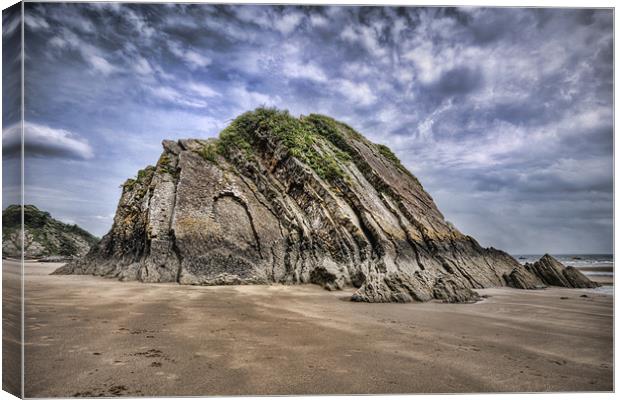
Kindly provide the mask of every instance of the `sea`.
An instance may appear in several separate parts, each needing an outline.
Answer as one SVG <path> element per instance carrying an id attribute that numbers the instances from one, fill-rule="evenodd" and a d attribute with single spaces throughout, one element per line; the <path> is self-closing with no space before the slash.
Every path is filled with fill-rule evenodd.
<path id="1" fill-rule="evenodd" d="M 596 281 L 599 280 L 604 284 L 601 288 L 596 289 L 596 291 L 613 295 L 614 265 L 614 261 L 613 254 L 550 254 L 556 259 L 566 266 L 572 266 L 579 269 L 583 273 L 591 279 Z M 517 259 L 521 264 L 532 263 L 540 259 L 543 254 L 517 254 L 512 256 Z"/>

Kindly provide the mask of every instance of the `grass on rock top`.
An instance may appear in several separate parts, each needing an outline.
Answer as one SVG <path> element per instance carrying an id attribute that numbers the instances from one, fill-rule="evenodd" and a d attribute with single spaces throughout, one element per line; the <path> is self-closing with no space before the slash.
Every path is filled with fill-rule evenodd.
<path id="1" fill-rule="evenodd" d="M 125 181 L 121 186 L 123 189 L 123 191 L 132 190 L 137 184 L 140 185 L 140 192 L 137 194 L 141 197 L 146 193 L 147 185 L 146 183 L 150 181 L 152 177 L 156 170 L 155 166 L 150 165 L 145 168 L 138 171 L 136 178 L 130 178 Z"/>
<path id="2" fill-rule="evenodd" d="M 220 155 L 228 160 L 239 155 L 248 160 L 255 159 L 254 149 L 268 142 L 280 146 L 286 151 L 288 156 L 296 158 L 310 167 L 321 178 L 332 183 L 337 181 L 350 179 L 343 169 L 342 164 L 353 161 L 362 170 L 370 168 L 357 150 L 352 147 L 350 139 L 361 141 L 375 147 L 380 154 L 400 170 L 412 176 L 396 156 L 387 146 L 370 142 L 348 125 L 323 115 L 317 114 L 295 118 L 287 112 L 273 108 L 258 108 L 238 116 L 228 127 L 221 131 L 218 139 L 207 141 L 197 153 L 205 160 L 216 163 Z M 130 190 L 137 184 L 143 184 L 155 171 L 156 167 L 151 166 L 139 171 L 136 178 L 127 180 L 122 186 L 126 190 Z M 179 172 L 172 166 L 168 155 L 163 153 L 157 164 L 157 170 L 175 175 Z"/>
<path id="3" fill-rule="evenodd" d="M 347 176 L 342 167 L 342 163 L 349 162 L 356 156 L 355 151 L 348 143 L 346 135 L 358 140 L 365 140 L 362 136 L 350 127 L 329 117 L 317 114 L 295 118 L 286 111 L 269 108 L 259 108 L 253 111 L 247 112 L 238 117 L 226 128 L 221 132 L 217 142 L 207 144 L 198 152 L 204 159 L 213 162 L 217 162 L 217 154 L 229 159 L 233 153 L 241 154 L 248 159 L 253 158 L 253 148 L 261 141 L 274 141 L 285 149 L 289 155 L 296 158 L 308 165 L 322 178 L 333 183 L 336 179 L 346 179 Z M 384 150 L 378 146 L 379 152 L 397 166 L 403 168 L 398 159 L 386 146 Z"/>
<path id="4" fill-rule="evenodd" d="M 177 171 L 175 170 L 177 169 L 172 166 L 172 162 L 169 155 L 165 153 L 160 156 L 160 157 L 156 165 L 156 169 L 157 168 L 162 172 L 167 173 L 171 175 L 176 175 Z"/>
<path id="5" fill-rule="evenodd" d="M 89 244 L 93 246 L 99 239 L 77 225 L 64 223 L 55 219 L 47 212 L 40 210 L 34 205 L 23 205 L 24 227 L 27 233 L 26 248 L 29 246 L 28 243 L 34 241 L 42 245 L 45 250 L 45 254 L 54 255 L 72 256 L 78 254 L 78 249 L 74 242 L 74 236 L 80 236 Z M 3 242 L 12 241 L 17 249 L 21 249 L 21 239 L 13 240 L 13 236 L 17 234 L 21 237 L 22 207 L 18 205 L 10 205 L 2 212 L 3 220 Z"/>
<path id="6" fill-rule="evenodd" d="M 391 150 L 386 146 L 369 142 L 364 137 L 349 126 L 324 115 L 312 114 L 298 118 L 292 116 L 285 110 L 278 110 L 274 108 L 257 108 L 256 110 L 247 112 L 238 117 L 221 132 L 218 139 L 205 144 L 197 153 L 206 160 L 217 164 L 218 155 L 230 160 L 234 155 L 239 155 L 248 160 L 254 159 L 254 150 L 260 143 L 271 142 L 284 148 L 289 156 L 296 158 L 312 168 L 323 180 L 333 182 L 340 178 L 347 181 L 348 177 L 341 164 L 352 161 L 357 164 L 362 161 L 359 152 L 350 145 L 350 139 L 363 141 L 376 148 L 379 153 L 400 170 L 410 174 Z"/>

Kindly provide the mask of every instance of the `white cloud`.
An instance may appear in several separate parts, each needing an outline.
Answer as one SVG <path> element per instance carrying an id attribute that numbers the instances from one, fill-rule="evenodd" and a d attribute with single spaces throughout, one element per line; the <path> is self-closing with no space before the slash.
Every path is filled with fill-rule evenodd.
<path id="1" fill-rule="evenodd" d="M 101 73 L 106 76 L 118 70 L 114 65 L 110 64 L 106 59 L 101 56 L 94 54 L 86 54 L 85 59 L 95 70 Z"/>
<path id="2" fill-rule="evenodd" d="M 342 64 L 342 69 L 341 67 L 342 73 L 346 76 L 351 76 L 366 77 L 371 75 L 374 71 L 367 64 L 360 62 L 347 62 Z"/>
<path id="3" fill-rule="evenodd" d="M 195 108 L 202 108 L 207 107 L 208 103 L 199 98 L 194 97 L 185 95 L 180 92 L 176 89 L 169 86 L 159 86 L 150 88 L 152 94 L 160 99 L 177 105 Z"/>
<path id="4" fill-rule="evenodd" d="M 324 27 L 328 25 L 328 19 L 318 14 L 311 14 L 310 17 L 310 24 L 315 27 Z"/>
<path id="5" fill-rule="evenodd" d="M 167 72 L 159 65 L 154 65 L 153 68 L 155 70 L 159 77 L 165 80 L 171 81 L 175 80 L 175 79 L 174 75 Z"/>
<path id="6" fill-rule="evenodd" d="M 203 68 L 207 66 L 212 62 L 210 58 L 204 56 L 199 53 L 192 50 L 187 50 L 184 55 L 184 59 L 189 65 L 195 69 L 199 68 Z"/>
<path id="7" fill-rule="evenodd" d="M 186 86 L 189 90 L 198 95 L 205 98 L 214 97 L 220 96 L 220 93 L 216 91 L 209 86 L 205 84 L 194 82 L 189 82 Z"/>
<path id="8" fill-rule="evenodd" d="M 26 14 L 25 17 L 24 21 L 27 26 L 35 30 L 40 29 L 45 29 L 49 28 L 49 24 L 43 18 L 30 14 Z"/>
<path id="9" fill-rule="evenodd" d="M 238 18 L 243 21 L 247 23 L 255 23 L 262 27 L 270 27 L 271 23 L 271 19 L 268 13 L 268 8 L 265 7 L 247 6 L 242 5 L 235 8 L 235 13 Z"/>
<path id="10" fill-rule="evenodd" d="M 418 79 L 424 84 L 428 84 L 438 79 L 441 73 L 441 59 L 435 60 L 432 51 L 432 44 L 430 43 L 424 43 L 408 52 L 404 56 L 404 58 L 414 62 L 416 67 Z"/>
<path id="11" fill-rule="evenodd" d="M 26 122 L 24 126 L 24 143 L 26 155 L 30 155 L 62 158 L 91 159 L 94 155 L 93 149 L 86 140 L 74 133 L 67 130 L 54 128 L 48 126 L 30 122 Z M 21 124 L 14 124 L 5 129 L 2 134 L 3 148 L 18 152 L 21 147 Z"/>
<path id="12" fill-rule="evenodd" d="M 353 42 L 357 40 L 357 36 L 355 30 L 349 25 L 345 27 L 341 33 L 340 37 L 348 41 Z"/>
<path id="13" fill-rule="evenodd" d="M 91 7 L 98 9 L 105 10 L 109 10 L 117 13 L 121 11 L 122 7 L 122 3 L 110 2 L 92 2 Z"/>
<path id="14" fill-rule="evenodd" d="M 149 75 L 153 73 L 153 69 L 148 61 L 143 57 L 139 56 L 134 59 L 134 65 L 133 63 L 134 70 L 138 73 L 142 75 Z"/>
<path id="15" fill-rule="evenodd" d="M 106 76 L 119 71 L 120 69 L 108 61 L 104 56 L 102 51 L 96 47 L 84 41 L 77 35 L 66 28 L 61 31 L 59 35 L 51 38 L 49 43 L 54 47 L 61 49 L 70 48 L 79 52 L 86 63 L 88 63 L 92 68 L 94 72 L 100 73 Z"/>
<path id="16" fill-rule="evenodd" d="M 212 60 L 208 57 L 201 54 L 193 50 L 183 48 L 179 43 L 171 42 L 169 44 L 169 48 L 172 53 L 181 59 L 193 70 L 206 67 L 211 64 Z"/>
<path id="17" fill-rule="evenodd" d="M 376 28 L 362 25 L 357 25 L 355 28 L 348 24 L 343 30 L 340 35 L 342 39 L 351 43 L 356 43 L 362 45 L 369 52 L 371 56 L 376 57 L 380 60 L 387 54 L 387 48 L 380 43 Z"/>
<path id="18" fill-rule="evenodd" d="M 365 82 L 361 83 L 356 83 L 345 79 L 341 79 L 335 82 L 335 87 L 337 91 L 338 91 L 348 99 L 354 103 L 364 106 L 367 106 L 372 104 L 377 100 L 376 96 L 370 88 Z"/>
<path id="19" fill-rule="evenodd" d="M 20 18 L 13 18 L 7 23 L 3 23 L 2 29 L 2 33 L 5 37 L 11 34 L 21 25 L 21 21 Z"/>
<path id="20" fill-rule="evenodd" d="M 71 225 L 75 225 L 77 224 L 76 220 L 66 216 L 56 216 L 56 219 L 66 224 Z"/>
<path id="21" fill-rule="evenodd" d="M 91 217 L 94 218 L 94 219 L 104 221 L 111 221 L 114 219 L 115 215 L 116 214 L 109 214 L 107 215 L 95 215 Z"/>
<path id="22" fill-rule="evenodd" d="M 327 77 L 322 68 L 315 64 L 309 63 L 300 63 L 296 61 L 292 61 L 290 62 L 286 62 L 283 67 L 283 71 L 284 75 L 290 78 L 302 79 L 306 79 L 317 82 L 323 82 L 327 81 Z"/>
<path id="23" fill-rule="evenodd" d="M 88 20 L 81 18 L 75 18 L 73 20 L 77 28 L 85 32 L 89 33 L 93 33 L 95 32 L 95 28 L 92 22 Z"/>
<path id="24" fill-rule="evenodd" d="M 156 31 L 150 26 L 145 18 L 136 14 L 134 11 L 124 6 L 120 15 L 124 15 L 138 33 L 146 38 L 150 38 L 154 35 Z"/>
<path id="25" fill-rule="evenodd" d="M 222 20 L 215 18 L 209 18 L 204 21 L 205 25 L 214 31 L 224 34 L 229 37 L 240 42 L 250 43 L 259 40 L 261 35 L 259 35 L 252 31 L 247 29 L 246 24 L 244 23 L 240 25 L 230 20 Z M 179 26 L 173 21 L 169 22 L 175 26 Z M 201 28 L 197 26 L 197 30 Z"/>
<path id="26" fill-rule="evenodd" d="M 441 115 L 443 113 L 447 111 L 452 107 L 452 103 L 451 99 L 444 102 L 431 113 L 424 118 L 418 125 L 418 131 L 420 139 L 427 140 L 432 138 L 433 134 L 433 126 L 438 119 Z"/>
<path id="27" fill-rule="evenodd" d="M 150 24 L 147 18 L 121 3 L 114 3 L 111 2 L 107 3 L 92 3 L 91 7 L 102 9 L 105 9 L 114 13 L 120 18 L 124 20 L 142 37 L 146 39 L 151 39 L 157 32 Z"/>
<path id="28" fill-rule="evenodd" d="M 230 91 L 230 95 L 237 100 L 237 104 L 241 109 L 241 111 L 246 111 L 262 106 L 278 106 L 281 101 L 280 96 L 272 96 L 262 93 L 250 90 L 246 86 L 234 86 Z"/>
<path id="29" fill-rule="evenodd" d="M 292 12 L 294 13 L 286 13 L 280 17 L 275 17 L 273 22 L 273 26 L 279 31 L 283 34 L 290 34 L 298 26 L 302 19 L 304 15 L 298 13 Z"/>
<path id="30" fill-rule="evenodd" d="M 67 44 L 67 42 L 62 38 L 58 36 L 55 36 L 50 39 L 49 44 L 52 46 L 60 48 L 64 48 Z"/>
<path id="31" fill-rule="evenodd" d="M 276 30 L 283 34 L 287 35 L 293 32 L 299 25 L 303 19 L 304 15 L 296 11 L 280 13 L 267 7 L 245 6 L 239 6 L 235 9 L 236 17 L 247 23 L 253 23 L 258 25 L 263 28 Z"/>

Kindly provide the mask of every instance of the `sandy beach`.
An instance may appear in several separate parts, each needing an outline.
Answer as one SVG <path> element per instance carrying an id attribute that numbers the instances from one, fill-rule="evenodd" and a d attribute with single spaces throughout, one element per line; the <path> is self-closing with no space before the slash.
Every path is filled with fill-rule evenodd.
<path id="1" fill-rule="evenodd" d="M 3 327 L 2 344 L 3 358 L 5 362 L 2 369 L 2 384 L 4 390 L 16 395 L 21 392 L 21 376 L 20 372 L 21 366 L 21 320 L 22 316 L 21 307 L 21 264 L 16 261 L 2 259 L 2 281 L 3 285 L 2 298 L 2 319 Z"/>
<path id="2" fill-rule="evenodd" d="M 591 391 L 613 390 L 612 328 L 613 296 L 587 290 L 553 288 L 539 291 L 523 291 L 509 288 L 480 290 L 487 298 L 477 304 L 361 304 L 348 301 L 351 292 L 328 292 L 316 286 L 253 286 L 195 287 L 166 284 L 144 284 L 87 276 L 49 276 L 59 264 L 28 263 L 26 281 L 25 384 L 27 397 L 83 396 L 234 395 L 282 394 Z"/>

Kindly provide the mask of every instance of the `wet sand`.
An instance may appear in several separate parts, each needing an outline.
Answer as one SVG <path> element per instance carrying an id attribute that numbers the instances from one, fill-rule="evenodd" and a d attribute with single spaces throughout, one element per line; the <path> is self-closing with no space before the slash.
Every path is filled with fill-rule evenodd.
<path id="1" fill-rule="evenodd" d="M 490 297 L 476 304 L 361 304 L 347 301 L 351 292 L 329 292 L 313 285 L 279 286 L 188 287 L 171 284 L 144 284 L 87 276 L 48 276 L 59 264 L 26 264 L 26 397 L 82 396 L 235 395 L 286 394 L 586 391 L 611 391 L 613 387 L 612 328 L 613 297 L 588 290 L 554 288 L 538 291 L 522 291 L 509 288 L 480 290 Z"/>
<path id="2" fill-rule="evenodd" d="M 614 287 L 613 286 L 614 276 L 602 275 L 586 275 L 589 279 L 593 280 L 604 286 Z"/>
<path id="3" fill-rule="evenodd" d="M 594 280 L 603 285 L 613 285 L 613 266 L 581 266 L 577 268 L 588 277 L 592 280 Z"/>
<path id="4" fill-rule="evenodd" d="M 606 273 L 613 274 L 613 267 L 611 266 L 598 266 L 595 265 L 591 266 L 579 266 L 578 269 L 583 272 L 585 273 L 592 272 L 602 272 Z"/>

